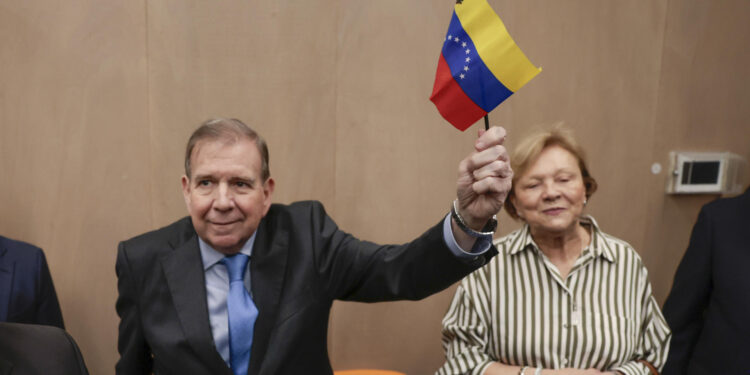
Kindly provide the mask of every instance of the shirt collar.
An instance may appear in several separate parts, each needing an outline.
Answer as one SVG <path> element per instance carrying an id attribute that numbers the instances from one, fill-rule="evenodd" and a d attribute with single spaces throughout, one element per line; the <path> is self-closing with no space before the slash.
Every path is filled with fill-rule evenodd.
<path id="1" fill-rule="evenodd" d="M 591 241 L 588 248 L 594 257 L 601 257 L 611 262 L 615 262 L 614 253 L 604 233 L 600 229 L 593 216 L 586 215 L 581 218 L 581 224 L 591 227 Z M 531 250 L 538 251 L 539 247 L 534 241 L 530 233 L 529 225 L 525 224 L 519 231 L 515 237 L 509 240 L 515 242 L 520 241 L 519 246 L 506 246 L 506 254 L 513 255 L 525 250 Z"/>
<path id="2" fill-rule="evenodd" d="M 605 233 L 601 231 L 598 225 L 593 217 L 587 215 L 582 218 L 582 223 L 590 225 L 592 234 L 591 242 L 589 247 L 592 251 L 594 256 L 598 257 L 600 256 L 612 263 L 616 262 L 615 254 Z"/>
<path id="3" fill-rule="evenodd" d="M 226 255 L 218 251 L 213 248 L 202 239 L 198 237 L 200 251 L 203 264 L 204 268 L 204 271 L 211 267 L 215 264 L 221 261 Z M 240 253 L 247 255 L 249 257 L 251 257 L 252 252 L 255 239 L 257 232 L 257 230 L 245 243 L 240 251 Z"/>

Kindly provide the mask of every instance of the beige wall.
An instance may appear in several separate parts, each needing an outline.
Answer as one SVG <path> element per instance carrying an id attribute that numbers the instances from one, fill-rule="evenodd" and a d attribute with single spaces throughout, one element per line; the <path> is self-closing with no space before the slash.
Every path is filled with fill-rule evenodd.
<path id="1" fill-rule="evenodd" d="M 343 229 L 377 242 L 405 242 L 439 220 L 453 197 L 456 164 L 471 148 L 476 128 L 461 134 L 442 120 L 428 99 L 440 46 L 450 15 L 452 1 L 198 1 L 33 1 L 0 2 L 0 233 L 37 244 L 46 250 L 69 332 L 78 340 L 93 375 L 113 372 L 117 335 L 115 257 L 117 241 L 168 223 L 186 214 L 179 190 L 184 142 L 198 122 L 213 116 L 236 116 L 257 127 L 270 143 L 272 172 L 277 181 L 276 202 L 321 199 Z M 635 2 L 490 0 L 525 53 L 545 71 L 490 115 L 492 122 L 508 128 L 510 147 L 534 126 L 563 120 L 578 133 L 601 188 L 588 206 L 605 230 L 634 244 L 649 267 L 656 297 L 663 302 L 699 207 L 713 196 L 679 197 L 664 195 L 666 172 L 652 176 L 649 166 L 656 161 L 667 167 L 668 150 L 729 150 L 750 159 L 749 51 L 743 36 L 750 35 L 750 3 L 743 0 L 713 2 L 664 0 Z M 451 290 L 417 303 L 335 304 L 332 317 L 329 346 L 334 368 L 382 367 L 418 374 L 429 373 L 441 364 L 440 321 L 451 297 Z M 503 216 L 502 234 L 518 226 Z"/>

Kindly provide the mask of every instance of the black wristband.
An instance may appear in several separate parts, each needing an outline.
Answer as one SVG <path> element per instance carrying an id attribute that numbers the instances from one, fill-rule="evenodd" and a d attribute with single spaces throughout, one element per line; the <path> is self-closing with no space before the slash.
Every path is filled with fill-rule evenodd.
<path id="1" fill-rule="evenodd" d="M 458 212 L 457 205 L 457 200 L 454 200 L 451 209 L 451 215 L 453 219 L 461 230 L 472 237 L 478 238 L 488 236 L 493 236 L 498 224 L 496 215 L 494 215 L 480 231 L 473 230 L 468 226 Z"/>

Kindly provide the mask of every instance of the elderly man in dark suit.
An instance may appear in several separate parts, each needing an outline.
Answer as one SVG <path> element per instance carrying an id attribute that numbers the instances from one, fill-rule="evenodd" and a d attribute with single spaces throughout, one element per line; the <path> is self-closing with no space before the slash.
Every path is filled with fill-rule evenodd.
<path id="1" fill-rule="evenodd" d="M 63 318 L 53 283 L 43 251 L 37 247 L 23 242 L 10 239 L 0 236 L 0 322 L 11 322 L 50 325 L 64 328 Z"/>
<path id="2" fill-rule="evenodd" d="M 664 305 L 663 313 L 673 332 L 673 337 L 668 357 L 663 371 L 663 375 L 738 374 L 750 374 L 750 188 L 738 197 L 717 200 L 706 205 L 701 210 L 693 230 L 689 245 L 676 273 L 672 289 Z"/>
<path id="3" fill-rule="evenodd" d="M 120 317 L 118 374 L 332 374 L 326 343 L 330 308 L 334 299 L 371 302 L 401 299 L 420 299 L 447 287 L 486 262 L 496 251 L 490 242 L 497 223 L 493 215 L 499 211 L 510 188 L 511 172 L 503 143 L 505 132 L 501 127 L 482 132 L 474 145 L 475 151 L 460 163 L 456 198 L 452 212 L 418 238 L 406 244 L 384 246 L 360 240 L 340 230 L 317 201 L 299 202 L 288 205 L 271 204 L 274 182 L 269 173 L 267 147 L 260 136 L 238 120 L 219 119 L 206 122 L 193 133 L 187 145 L 182 190 L 190 216 L 161 229 L 121 242 L 116 263 L 119 296 L 116 307 Z"/>

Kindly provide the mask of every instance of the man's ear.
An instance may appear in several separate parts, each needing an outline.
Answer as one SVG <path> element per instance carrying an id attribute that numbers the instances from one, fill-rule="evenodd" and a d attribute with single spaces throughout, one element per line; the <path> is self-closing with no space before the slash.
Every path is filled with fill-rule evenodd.
<path id="1" fill-rule="evenodd" d="M 183 175 L 181 179 L 182 188 L 183 196 L 186 205 L 189 209 L 190 203 L 190 190 L 191 192 L 190 179 L 185 175 Z"/>
<path id="2" fill-rule="evenodd" d="M 264 208 L 263 216 L 265 216 L 269 209 L 272 202 L 272 196 L 275 186 L 275 182 L 273 178 L 269 177 L 263 185 L 264 200 L 263 204 Z"/>

